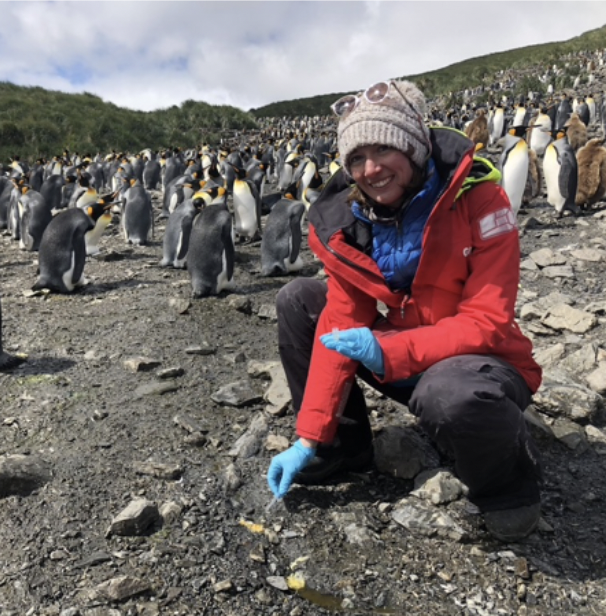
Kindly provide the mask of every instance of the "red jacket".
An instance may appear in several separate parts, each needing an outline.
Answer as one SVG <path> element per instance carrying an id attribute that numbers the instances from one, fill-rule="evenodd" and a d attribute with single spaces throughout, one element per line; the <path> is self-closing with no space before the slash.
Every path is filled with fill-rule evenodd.
<path id="1" fill-rule="evenodd" d="M 474 159 L 474 144 L 460 132 L 445 128 L 431 129 L 434 162 L 446 188 L 442 191 L 424 229 L 421 258 L 410 292 L 391 291 L 371 255 L 372 236 L 370 226 L 354 216 L 347 201 L 351 187 L 342 171 L 335 175 L 310 210 L 309 245 L 324 265 L 328 286 L 327 303 L 319 319 L 305 394 L 297 419 L 297 435 L 324 443 L 331 443 L 359 363 L 324 347 L 318 337 L 332 331 L 365 326 L 373 329 L 383 351 L 385 372 L 383 382 L 393 382 L 417 375 L 443 359 L 462 354 L 483 354 L 496 356 L 508 362 L 518 370 L 534 394 L 541 382 L 541 369 L 533 359 L 531 342 L 523 335 L 514 319 L 514 311 L 519 281 L 519 237 L 514 215 L 505 192 L 493 181 L 481 181 L 490 167 Z M 384 302 L 388 310 L 387 319 L 377 324 L 377 301 Z"/>

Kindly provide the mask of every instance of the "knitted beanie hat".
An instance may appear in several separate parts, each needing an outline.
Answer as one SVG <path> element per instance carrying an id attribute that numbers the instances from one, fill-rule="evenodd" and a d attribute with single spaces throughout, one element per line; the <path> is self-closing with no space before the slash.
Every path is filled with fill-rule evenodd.
<path id="1" fill-rule="evenodd" d="M 425 98 L 422 92 L 410 81 L 396 81 L 391 84 L 387 96 L 379 103 L 370 103 L 362 93 L 356 107 L 338 122 L 338 148 L 346 171 L 350 173 L 349 157 L 355 149 L 362 146 L 379 144 L 390 146 L 406 154 L 421 170 L 431 155 L 431 144 L 429 131 L 423 121 L 425 110 Z"/>

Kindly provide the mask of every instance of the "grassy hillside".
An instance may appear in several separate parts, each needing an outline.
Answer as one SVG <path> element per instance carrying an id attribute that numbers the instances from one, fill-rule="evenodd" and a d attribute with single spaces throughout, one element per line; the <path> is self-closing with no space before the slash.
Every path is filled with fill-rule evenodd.
<path id="1" fill-rule="evenodd" d="M 140 112 L 121 108 L 92 94 L 67 94 L 36 87 L 23 87 L 4 82 L 0 84 L 0 160 L 5 161 L 16 154 L 28 159 L 59 154 L 66 148 L 79 153 L 116 150 L 138 151 L 148 146 L 154 149 L 171 146 L 188 147 L 207 141 L 217 141 L 224 130 L 256 127 L 256 121 L 250 114 L 231 106 L 212 106 L 205 103 L 188 100 L 180 105 L 152 112 Z"/>
<path id="2" fill-rule="evenodd" d="M 482 84 L 490 85 L 499 71 L 506 70 L 522 71 L 534 67 L 548 67 L 555 63 L 561 64 L 561 59 L 568 54 L 575 54 L 606 48 L 606 25 L 563 42 L 557 42 L 531 46 L 469 59 L 440 69 L 424 73 L 399 76 L 402 78 L 414 80 L 425 93 L 428 99 L 463 90 L 468 87 Z M 252 114 L 257 117 L 266 117 L 304 115 L 325 115 L 330 113 L 330 104 L 348 92 L 341 92 L 288 101 L 279 102 L 251 110 Z M 569 66 L 557 87 L 569 87 L 578 73 L 578 67 Z M 517 85 L 520 92 L 528 91 L 529 86 L 535 89 L 540 85 L 537 80 L 527 76 Z"/>

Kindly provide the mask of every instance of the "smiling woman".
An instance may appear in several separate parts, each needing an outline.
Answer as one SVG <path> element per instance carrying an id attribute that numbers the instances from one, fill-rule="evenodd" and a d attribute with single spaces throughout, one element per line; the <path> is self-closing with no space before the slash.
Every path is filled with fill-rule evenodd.
<path id="1" fill-rule="evenodd" d="M 532 347 L 513 320 L 519 277 L 519 239 L 509 201 L 496 181 L 499 176 L 489 162 L 474 158 L 474 144 L 463 133 L 443 128 L 428 129 L 424 122 L 425 98 L 418 88 L 408 81 L 376 83 L 361 94 L 342 97 L 331 107 L 339 117 L 338 147 L 344 165 L 309 210 L 309 244 L 325 267 L 327 282 L 300 278 L 284 286 L 277 298 L 279 350 L 292 395 L 298 441 L 273 459 L 268 471 L 268 484 L 277 498 L 284 497 L 292 483 L 320 483 L 342 470 L 363 470 L 373 459 L 373 439 L 360 379 L 387 396 L 407 405 L 429 436 L 454 459 L 459 478 L 469 487 L 469 497 L 483 512 L 487 529 L 498 539 L 513 542 L 533 532 L 540 518 L 540 465 L 522 413 L 541 382 L 541 370 L 532 357 Z M 379 301 L 387 305 L 387 315 L 378 312 Z"/>

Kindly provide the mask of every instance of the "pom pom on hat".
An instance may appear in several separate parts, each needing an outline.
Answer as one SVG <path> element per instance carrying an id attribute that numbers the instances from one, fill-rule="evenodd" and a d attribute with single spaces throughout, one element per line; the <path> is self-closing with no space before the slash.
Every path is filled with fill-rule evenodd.
<path id="1" fill-rule="evenodd" d="M 431 144 L 429 130 L 422 119 L 425 113 L 425 96 L 411 81 L 396 81 L 391 84 L 387 97 L 377 103 L 370 103 L 363 94 L 355 109 L 339 121 L 338 129 L 338 147 L 345 169 L 350 173 L 349 157 L 358 147 L 378 144 L 390 146 L 405 154 L 422 170 L 431 154 Z"/>

